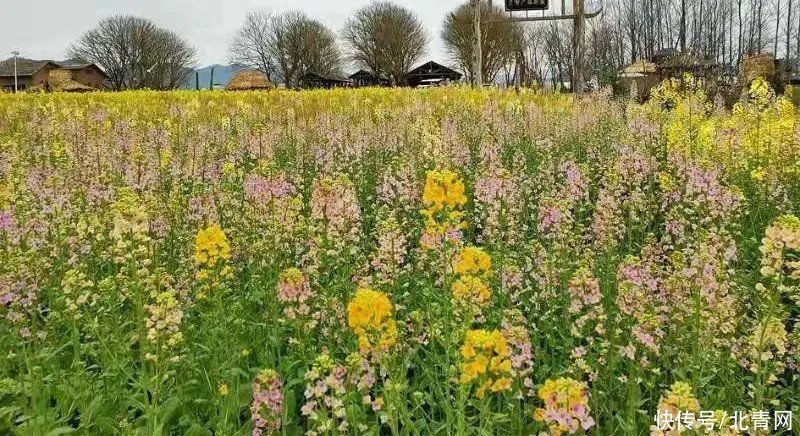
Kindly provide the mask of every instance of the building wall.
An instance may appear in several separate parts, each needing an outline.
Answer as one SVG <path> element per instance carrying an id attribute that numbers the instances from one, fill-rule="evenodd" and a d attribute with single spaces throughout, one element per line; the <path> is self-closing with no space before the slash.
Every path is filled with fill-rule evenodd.
<path id="1" fill-rule="evenodd" d="M 46 82 L 49 77 L 49 73 L 54 68 L 47 66 L 42 68 L 33 75 L 31 83 L 32 86 L 42 85 Z"/>
<path id="2" fill-rule="evenodd" d="M 93 68 L 85 68 L 77 70 L 70 70 L 70 75 L 73 80 L 84 85 L 99 89 L 104 89 L 105 77 Z M 33 86 L 42 85 L 50 78 L 50 72 L 55 68 L 49 67 L 44 67 L 32 76 L 18 76 L 18 85 L 21 91 Z M 14 77 L 0 77 L 0 91 L 12 92 L 14 88 Z"/>
<path id="3" fill-rule="evenodd" d="M 81 84 L 92 87 L 96 89 L 103 89 L 104 87 L 105 77 L 93 68 L 86 68 L 78 70 L 72 70 L 72 79 Z"/>
<path id="4" fill-rule="evenodd" d="M 30 87 L 43 84 L 47 80 L 50 71 L 53 67 L 44 67 L 38 71 L 32 76 L 17 76 L 19 90 L 24 90 Z M 10 77 L 4 77 L 0 78 L 0 88 L 6 91 L 14 91 L 14 76 Z"/>
<path id="5" fill-rule="evenodd" d="M 13 92 L 14 88 L 14 77 L 0 77 L 0 90 L 8 92 Z M 18 85 L 21 89 L 23 88 L 27 88 L 31 86 L 31 76 L 25 77 L 18 77 Z"/>

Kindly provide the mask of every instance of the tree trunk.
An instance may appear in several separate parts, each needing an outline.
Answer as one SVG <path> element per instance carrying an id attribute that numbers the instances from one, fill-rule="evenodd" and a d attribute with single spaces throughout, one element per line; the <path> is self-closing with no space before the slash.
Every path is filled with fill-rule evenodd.
<path id="1" fill-rule="evenodd" d="M 681 53 L 686 51 L 687 26 L 686 19 L 687 9 L 686 0 L 680 0 L 681 2 L 680 29 L 679 27 L 679 44 Z"/>
<path id="2" fill-rule="evenodd" d="M 756 26 L 757 24 L 757 51 L 761 52 L 762 46 L 763 24 L 763 0 L 758 0 L 757 15 L 757 20 Z"/>
<path id="3" fill-rule="evenodd" d="M 479 89 L 483 86 L 482 73 L 482 49 L 481 26 L 481 0 L 471 0 L 473 9 L 473 28 L 474 38 L 472 74 L 472 84 L 474 89 Z"/>
<path id="4" fill-rule="evenodd" d="M 733 11 L 732 6 L 728 12 L 729 16 L 728 43 L 728 65 L 734 65 L 733 50 Z"/>
<path id="5" fill-rule="evenodd" d="M 800 20 L 798 20 L 797 37 L 795 38 L 796 42 L 796 50 L 795 54 L 799 59 L 800 57 Z"/>
<path id="6" fill-rule="evenodd" d="M 776 24 L 774 44 L 773 50 L 775 59 L 778 59 L 778 48 L 779 36 L 781 12 L 781 1 L 777 0 L 776 11 Z M 788 58 L 788 54 L 786 57 Z"/>
<path id="7" fill-rule="evenodd" d="M 738 0 L 738 44 L 737 48 L 739 56 L 738 57 L 740 61 L 742 53 L 743 35 L 743 31 L 742 8 L 742 0 Z"/>
<path id="8" fill-rule="evenodd" d="M 584 39 L 585 29 L 584 6 L 584 0 L 573 0 L 573 12 L 575 16 L 573 24 L 574 25 L 572 46 L 573 50 L 573 69 L 572 86 L 573 92 L 579 94 L 583 93 L 584 89 L 583 73 L 585 49 Z"/>
<path id="9" fill-rule="evenodd" d="M 786 27 L 786 39 L 785 50 L 786 54 L 785 55 L 786 59 L 791 59 L 791 50 L 790 43 L 792 34 L 792 30 L 791 26 L 792 22 L 792 14 L 793 0 L 788 0 L 787 12 Z M 800 37 L 800 35 L 797 36 Z"/>

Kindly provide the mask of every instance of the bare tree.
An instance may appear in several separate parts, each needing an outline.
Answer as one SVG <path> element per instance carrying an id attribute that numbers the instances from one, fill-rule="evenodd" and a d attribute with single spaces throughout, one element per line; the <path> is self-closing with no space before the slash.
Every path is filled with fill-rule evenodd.
<path id="1" fill-rule="evenodd" d="M 426 52 L 427 36 L 422 23 L 412 11 L 396 4 L 384 1 L 377 1 L 358 10 L 345 24 L 342 35 L 349 48 L 351 59 L 360 66 L 368 68 L 375 73 L 393 77 L 401 82 L 405 75 L 411 68 Z"/>
<path id="2" fill-rule="evenodd" d="M 298 11 L 291 11 L 280 15 L 272 15 L 266 12 L 252 12 L 247 15 L 242 26 L 230 45 L 230 58 L 234 62 L 250 66 L 263 72 L 275 81 L 283 81 L 289 86 L 296 86 L 303 75 L 310 72 L 326 75 L 339 73 L 341 58 L 333 32 L 319 22 Z"/>
<path id="3" fill-rule="evenodd" d="M 174 32 L 157 27 L 154 23 L 146 19 L 133 16 L 114 16 L 100 21 L 93 29 L 83 34 L 78 41 L 69 50 L 69 56 L 93 62 L 103 67 L 108 75 L 111 86 L 114 90 L 147 88 L 154 89 L 173 89 L 183 84 L 187 77 L 187 70 L 193 66 L 196 50 Z"/>
<path id="4" fill-rule="evenodd" d="M 273 25 L 275 18 L 267 12 L 261 11 L 257 12 L 251 12 L 246 15 L 244 22 L 231 43 L 229 51 L 230 61 L 257 69 L 273 80 L 277 78 L 277 69 L 270 45 L 272 38 Z"/>
<path id="5" fill-rule="evenodd" d="M 490 11 L 487 3 L 482 3 L 481 18 L 481 35 L 482 57 L 481 74 L 484 80 L 488 82 L 494 81 L 498 72 L 506 65 L 513 61 L 523 44 L 523 32 L 519 23 L 512 22 L 505 19 L 505 15 L 502 8 L 496 6 Z M 468 3 L 464 3 L 446 16 L 441 36 L 450 55 L 471 80 L 472 74 L 472 53 L 475 33 L 472 24 L 472 8 Z"/>
<path id="6" fill-rule="evenodd" d="M 324 75 L 337 74 L 340 70 L 340 55 L 333 32 L 319 22 L 310 18 L 302 12 L 289 12 L 275 18 L 269 46 L 277 65 L 280 78 L 291 86 L 296 86 L 303 75 L 312 72 Z"/>
<path id="7" fill-rule="evenodd" d="M 536 83 L 541 84 L 546 75 L 545 66 L 546 53 L 544 49 L 547 42 L 545 38 L 545 33 L 539 30 L 537 26 L 523 27 L 523 37 L 519 60 L 520 66 L 520 81 L 522 86 L 530 86 Z"/>

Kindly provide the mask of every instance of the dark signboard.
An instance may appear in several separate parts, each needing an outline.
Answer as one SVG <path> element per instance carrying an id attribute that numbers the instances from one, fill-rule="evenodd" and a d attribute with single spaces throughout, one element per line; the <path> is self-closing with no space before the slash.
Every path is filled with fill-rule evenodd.
<path id="1" fill-rule="evenodd" d="M 506 11 L 514 11 L 537 10 L 544 10 L 548 9 L 548 0 L 505 0 Z"/>

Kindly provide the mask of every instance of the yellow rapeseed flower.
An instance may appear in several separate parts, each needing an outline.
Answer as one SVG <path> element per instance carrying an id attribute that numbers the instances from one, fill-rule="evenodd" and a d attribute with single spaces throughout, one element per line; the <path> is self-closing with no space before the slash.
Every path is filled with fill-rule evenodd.
<path id="1" fill-rule="evenodd" d="M 449 171 L 428 171 L 422 198 L 425 205 L 435 211 L 440 210 L 445 207 L 452 208 L 462 206 L 466 203 L 465 188 L 464 184 L 455 172 Z"/>
<path id="2" fill-rule="evenodd" d="M 226 235 L 219 225 L 214 225 L 198 232 L 195 239 L 194 261 L 197 266 L 203 268 L 207 267 L 212 268 L 221 260 L 228 260 L 231 256 L 230 249 Z"/>
<path id="3" fill-rule="evenodd" d="M 538 396 L 544 403 L 544 408 L 537 408 L 534 412 L 534 418 L 538 421 L 548 424 L 551 434 L 559 435 L 568 432 L 572 434 L 581 429 L 587 430 L 595 425 L 594 421 L 590 414 L 588 391 L 586 384 L 570 378 L 548 379 L 538 391 Z"/>
<path id="4" fill-rule="evenodd" d="M 453 266 L 454 272 L 459 275 L 482 276 L 488 276 L 492 265 L 490 256 L 480 248 L 472 246 L 461 248 L 454 261 Z"/>
<path id="5" fill-rule="evenodd" d="M 488 285 L 479 278 L 471 276 L 465 276 L 454 282 L 452 286 L 452 294 L 453 300 L 459 303 L 474 304 L 483 307 L 487 305 L 491 297 L 491 292 Z"/>
<path id="6" fill-rule="evenodd" d="M 506 340 L 500 331 L 496 330 L 489 331 L 480 329 L 478 330 L 471 330 L 467 332 L 461 351 L 462 360 L 460 382 L 464 384 L 470 384 L 477 381 L 479 386 L 476 392 L 476 398 L 482 398 L 487 391 L 496 392 L 511 390 L 511 381 L 509 377 L 511 369 L 508 346 Z"/>
<path id="7" fill-rule="evenodd" d="M 355 295 L 348 305 L 347 309 L 348 315 L 348 325 L 358 337 L 359 346 L 362 351 L 373 351 L 384 350 L 396 344 L 397 334 L 396 322 L 393 317 L 393 307 L 388 297 L 385 293 L 366 288 L 362 288 L 357 290 Z"/>

